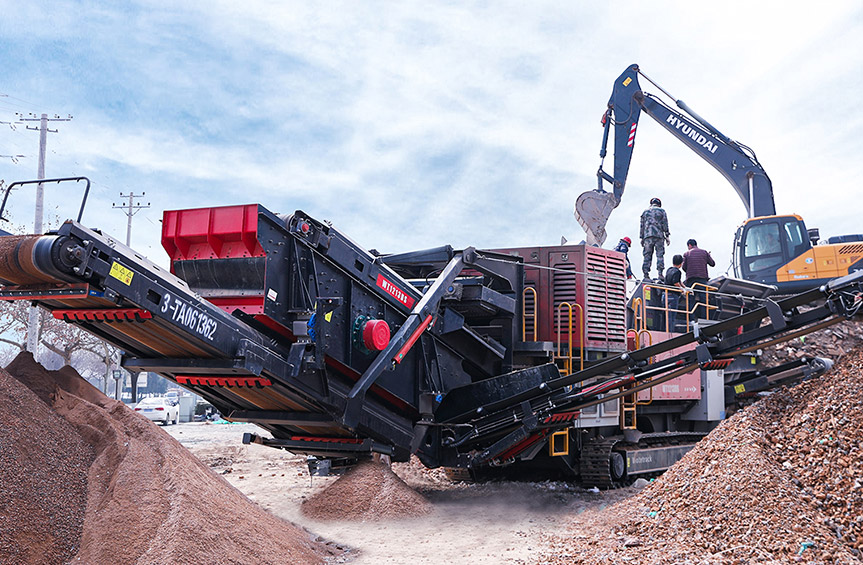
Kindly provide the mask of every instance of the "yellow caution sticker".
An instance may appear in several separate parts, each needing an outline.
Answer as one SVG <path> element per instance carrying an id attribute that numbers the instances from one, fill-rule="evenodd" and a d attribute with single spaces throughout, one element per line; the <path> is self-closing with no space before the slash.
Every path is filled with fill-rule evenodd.
<path id="1" fill-rule="evenodd" d="M 745 392 L 745 385 L 741 384 L 739 384 L 734 386 L 735 393 L 739 394 Z"/>
<path id="2" fill-rule="evenodd" d="M 331 322 L 333 314 L 333 310 L 329 312 L 325 313 L 324 317 L 326 322 Z"/>
<path id="3" fill-rule="evenodd" d="M 651 289 L 649 288 L 645 288 L 644 291 L 644 296 L 645 300 L 651 300 Z"/>
<path id="4" fill-rule="evenodd" d="M 631 83 L 632 79 L 631 77 L 627 77 L 623 82 L 623 86 L 627 86 Z"/>
<path id="5" fill-rule="evenodd" d="M 124 267 L 117 262 L 113 262 L 109 275 L 114 278 L 118 280 L 128 286 L 131 282 L 134 274 L 131 270 Z"/>

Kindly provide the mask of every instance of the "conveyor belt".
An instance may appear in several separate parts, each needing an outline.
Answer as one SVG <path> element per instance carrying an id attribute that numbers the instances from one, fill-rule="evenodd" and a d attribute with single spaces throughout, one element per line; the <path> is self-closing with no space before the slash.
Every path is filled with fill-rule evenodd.
<path id="1" fill-rule="evenodd" d="M 0 278 L 12 284 L 19 285 L 30 285 L 44 283 L 56 283 L 57 279 L 56 275 L 43 273 L 34 263 L 34 248 L 41 238 L 52 236 L 21 235 L 23 236 L 10 236 L 0 237 Z"/>
<path id="2" fill-rule="evenodd" d="M 338 439 L 366 435 L 377 440 L 363 446 L 391 445 L 385 451 L 394 452 L 393 441 L 401 447 L 400 458 L 406 458 L 406 447 L 411 440 L 411 420 L 399 413 L 413 408 L 404 403 L 388 406 L 384 389 L 373 387 L 355 426 L 347 427 L 336 419 L 358 373 L 345 366 L 343 378 L 326 377 L 318 368 L 303 369 L 306 346 L 286 337 L 273 338 L 273 332 L 264 333 L 197 295 L 187 283 L 110 238 L 70 221 L 65 223 L 56 234 L 0 237 L 0 277 L 7 283 L 0 290 L 0 298 L 32 301 L 53 312 L 56 318 L 77 325 L 124 350 L 123 366 L 132 371 L 154 371 L 205 397 L 227 417 L 234 413 L 250 421 L 256 421 L 256 414 L 268 414 L 261 426 L 282 438 L 310 436 Z M 269 323 L 287 337 L 294 330 Z M 291 239 L 283 227 L 279 235 L 285 243 Z M 250 289 L 249 294 L 263 295 L 263 290 Z"/>

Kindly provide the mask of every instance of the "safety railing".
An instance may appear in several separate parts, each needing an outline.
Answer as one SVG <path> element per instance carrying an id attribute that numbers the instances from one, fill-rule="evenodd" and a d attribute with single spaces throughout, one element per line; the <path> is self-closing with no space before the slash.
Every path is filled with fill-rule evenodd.
<path id="1" fill-rule="evenodd" d="M 573 372 L 573 361 L 579 360 L 579 370 L 583 370 L 584 366 L 584 348 L 585 342 L 584 319 L 584 311 L 581 305 L 577 304 L 573 305 L 568 302 L 562 302 L 558 305 L 557 312 L 557 351 L 556 360 L 562 360 L 564 365 L 565 374 L 571 374 Z M 579 356 L 574 356 L 573 339 L 573 307 L 578 314 L 579 342 L 578 346 Z M 568 322 L 565 327 L 567 336 L 567 350 L 565 354 L 563 351 L 563 341 L 562 336 L 564 328 L 561 322 L 561 316 L 564 310 L 568 310 Z"/>
<path id="2" fill-rule="evenodd" d="M 707 314 L 707 318 L 711 319 L 715 317 L 711 315 L 711 312 L 719 309 L 719 306 L 714 303 L 718 300 L 714 300 L 712 304 L 710 298 L 712 291 L 716 297 L 717 296 L 718 288 L 704 283 L 695 283 L 690 288 L 698 294 L 702 295 L 704 298 L 704 302 L 697 301 L 695 305 L 696 308 L 700 306 L 704 307 Z"/>
<path id="3" fill-rule="evenodd" d="M 563 369 L 567 375 L 575 371 L 575 364 L 578 363 L 578 370 L 584 370 L 585 354 L 585 316 L 583 307 L 579 304 L 572 304 L 568 302 L 561 302 L 556 309 L 557 323 L 557 333 L 556 352 L 554 356 L 555 361 L 562 361 Z M 529 334 L 533 341 L 537 341 L 538 331 L 538 316 L 539 308 L 537 290 L 532 287 L 525 287 L 522 296 L 522 341 L 527 341 Z M 528 312 L 528 296 L 533 297 L 533 305 L 532 312 Z M 566 321 L 561 319 L 565 311 L 567 315 Z M 574 312 L 578 331 L 575 331 L 574 318 Z"/>
<path id="4" fill-rule="evenodd" d="M 644 301 L 640 297 L 636 297 L 633 301 L 633 307 L 634 317 L 633 322 L 634 328 L 636 333 L 644 328 L 644 310 L 643 305 Z"/>
<path id="5" fill-rule="evenodd" d="M 638 392 L 634 392 L 620 397 L 619 424 L 621 429 L 637 429 L 637 407 L 649 405 L 653 402 L 653 387 L 649 389 L 649 395 L 647 400 L 638 400 Z M 639 330 L 628 330 L 627 336 L 633 336 L 634 340 L 635 349 L 641 349 L 653 345 L 653 335 L 646 329 Z M 621 392 L 625 392 L 629 388 L 635 386 L 631 384 L 621 386 Z M 653 363 L 652 358 L 648 362 Z"/>
<path id="6" fill-rule="evenodd" d="M 710 319 L 712 312 L 720 307 L 711 302 L 710 293 L 719 290 L 715 287 L 697 282 L 691 287 L 683 288 L 649 283 L 642 286 L 643 299 L 639 297 L 633 300 L 634 324 L 636 330 L 646 329 L 651 325 L 660 326 L 652 329 L 671 332 L 675 331 L 677 324 L 677 318 L 681 315 L 685 328 L 689 328 L 690 322 L 701 309 Z M 662 304 L 658 306 L 649 304 L 652 292 L 658 292 L 662 298 Z M 649 324 L 649 317 L 655 321 L 656 317 L 649 314 L 658 314 L 664 322 L 659 324 Z M 693 295 L 703 297 L 703 301 L 696 299 Z M 670 300 L 673 295 L 678 297 L 676 301 Z M 671 302 L 676 302 L 676 307 L 671 307 Z"/>
<path id="7" fill-rule="evenodd" d="M 527 341 L 527 336 L 528 318 L 531 322 L 533 340 L 536 341 L 537 331 L 537 324 L 538 298 L 537 291 L 532 287 L 525 287 L 522 296 L 522 341 Z M 527 299 L 528 293 L 531 293 L 533 297 L 533 310 L 532 314 L 528 315 L 527 310 Z"/>

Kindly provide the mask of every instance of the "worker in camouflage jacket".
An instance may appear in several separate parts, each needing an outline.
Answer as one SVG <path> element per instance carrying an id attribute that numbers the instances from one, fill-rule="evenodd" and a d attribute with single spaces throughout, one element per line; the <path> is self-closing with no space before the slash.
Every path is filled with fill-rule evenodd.
<path id="1" fill-rule="evenodd" d="M 670 243 L 670 234 L 667 215 L 659 198 L 651 198 L 650 207 L 641 214 L 640 237 L 643 250 L 643 263 L 642 267 L 644 278 L 649 280 L 654 251 L 657 258 L 657 269 L 659 278 L 663 277 L 665 266 L 664 261 L 665 245 Z"/>

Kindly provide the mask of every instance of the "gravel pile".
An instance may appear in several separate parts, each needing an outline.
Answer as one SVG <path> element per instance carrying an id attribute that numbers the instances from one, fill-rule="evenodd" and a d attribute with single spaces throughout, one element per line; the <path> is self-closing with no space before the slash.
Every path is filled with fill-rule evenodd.
<path id="1" fill-rule="evenodd" d="M 598 514 L 590 527 L 574 529 L 571 537 L 549 539 L 551 546 L 542 563 L 789 563 L 863 563 L 863 409 L 863 349 L 848 353 L 842 364 L 824 376 L 778 392 L 740 412 L 723 423 L 671 469 L 636 496 Z"/>
<path id="2" fill-rule="evenodd" d="M 90 445 L 81 438 L 74 426 L 55 413 L 35 394 L 5 371 L 0 369 L 0 476 L 0 563 L 64 563 L 73 557 L 79 548 L 87 498 L 88 471 L 95 455 Z"/>
<path id="3" fill-rule="evenodd" d="M 765 349 L 763 359 L 768 366 L 770 366 L 804 357 L 812 358 L 816 356 L 827 357 L 838 363 L 842 362 L 846 354 L 858 348 L 863 346 L 863 324 L 855 320 L 845 320 L 837 324 L 817 332 Z"/>
<path id="4" fill-rule="evenodd" d="M 0 375 L 0 431 L 0 477 L 4 496 L 0 503 L 0 549 L 3 563 L 132 563 L 136 564 L 189 563 L 246 564 L 319 563 L 338 551 L 311 539 L 311 534 L 266 512 L 207 467 L 160 428 L 117 401 L 111 400 L 86 382 L 69 366 L 51 373 L 35 363 L 30 353 L 22 353 Z M 10 546 L 17 548 L 17 554 L 6 553 Z"/>
<path id="5" fill-rule="evenodd" d="M 453 481 L 448 478 L 444 469 L 440 468 L 430 469 L 424 466 L 414 454 L 408 462 L 394 462 L 391 467 L 393 471 L 400 478 L 409 486 L 414 489 L 420 490 L 442 486 L 450 489 L 453 485 Z"/>
<path id="6" fill-rule="evenodd" d="M 425 515 L 431 512 L 432 506 L 424 497 L 412 489 L 385 464 L 373 461 L 366 461 L 355 466 L 326 488 L 303 502 L 301 510 L 304 515 L 316 520 L 357 520 L 370 521 L 386 519 L 416 517 Z"/>

